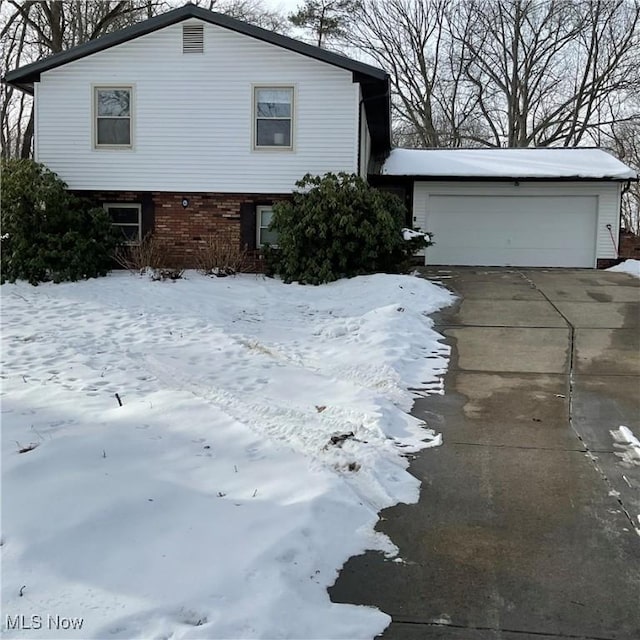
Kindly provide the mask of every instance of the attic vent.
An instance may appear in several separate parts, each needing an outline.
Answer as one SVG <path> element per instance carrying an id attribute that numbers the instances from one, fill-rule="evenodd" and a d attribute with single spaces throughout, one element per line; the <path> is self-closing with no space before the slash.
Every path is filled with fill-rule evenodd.
<path id="1" fill-rule="evenodd" d="M 203 24 L 187 24 L 183 26 L 183 53 L 203 53 L 204 41 Z"/>

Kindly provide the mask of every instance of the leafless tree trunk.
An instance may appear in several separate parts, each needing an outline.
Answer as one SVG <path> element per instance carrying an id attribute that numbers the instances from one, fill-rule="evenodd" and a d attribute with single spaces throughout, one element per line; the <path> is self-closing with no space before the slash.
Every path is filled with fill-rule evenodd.
<path id="1" fill-rule="evenodd" d="M 467 0 L 459 3 L 448 0 L 361 0 L 361 10 L 353 15 L 348 40 L 363 56 L 391 72 L 394 95 L 394 121 L 396 141 L 413 146 L 572 146 L 597 143 L 609 125 L 635 117 L 628 107 L 628 97 L 640 92 L 640 3 L 636 0 Z"/>
<path id="2" fill-rule="evenodd" d="M 557 145 L 574 146 L 597 140 L 597 132 L 604 125 L 625 117 L 621 110 L 615 113 L 605 109 L 610 96 L 638 90 L 638 68 L 640 64 L 640 5 L 637 1 L 619 0 L 507 0 L 489 3 L 474 0 L 464 5 L 453 25 L 452 34 L 464 62 L 466 79 L 475 92 L 490 135 L 485 142 L 492 145 L 516 147 Z"/>
<path id="3" fill-rule="evenodd" d="M 17 95 L 15 88 L 3 83 L 2 88 L 2 101 L 0 105 L 0 141 L 3 158 L 18 155 L 20 136 L 18 135 L 20 124 L 23 120 L 25 101 L 24 95 Z M 6 68 L 7 63 L 19 65 L 23 54 L 27 29 L 26 24 L 19 24 L 9 25 L 4 29 L 0 41 L 0 52 Z M 15 113 L 15 117 L 10 117 Z"/>
<path id="4" fill-rule="evenodd" d="M 394 124 L 394 137 L 401 145 L 426 147 L 458 146 L 462 143 L 465 127 L 472 127 L 473 98 L 460 90 L 460 63 L 449 36 L 449 19 L 454 6 L 446 0 L 433 0 L 426 2 L 419 0 L 362 0 L 359 11 L 354 13 L 347 37 L 350 44 L 376 64 L 390 72 L 393 92 Z"/>

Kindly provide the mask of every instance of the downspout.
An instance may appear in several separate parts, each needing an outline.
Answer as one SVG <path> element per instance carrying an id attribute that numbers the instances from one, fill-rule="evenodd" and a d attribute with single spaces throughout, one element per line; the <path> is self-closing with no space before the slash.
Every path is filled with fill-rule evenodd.
<path id="1" fill-rule="evenodd" d="M 609 231 L 616 253 L 616 259 L 620 259 L 619 250 L 621 240 L 620 236 L 622 229 L 622 225 L 620 224 L 622 220 L 622 197 L 630 190 L 632 182 L 640 182 L 640 176 L 634 180 L 628 179 L 623 185 L 620 194 L 620 200 L 619 207 L 620 205 L 619 218 L 619 231 L 618 244 L 617 248 L 613 236 L 611 226 L 610 224 L 605 225 Z"/>

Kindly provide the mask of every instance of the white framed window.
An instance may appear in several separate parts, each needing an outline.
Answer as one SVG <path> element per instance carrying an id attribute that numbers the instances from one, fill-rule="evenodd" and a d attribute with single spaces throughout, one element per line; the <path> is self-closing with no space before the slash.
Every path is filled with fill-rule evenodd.
<path id="1" fill-rule="evenodd" d="M 129 86 L 95 86 L 93 90 L 94 136 L 94 148 L 131 148 L 133 137 L 133 88 Z"/>
<path id="2" fill-rule="evenodd" d="M 272 220 L 273 214 L 273 210 L 271 206 L 257 206 L 256 211 L 257 219 L 256 223 L 257 239 L 257 247 L 260 248 L 266 244 L 273 246 L 277 246 L 278 234 L 276 231 L 269 230 L 269 226 Z"/>
<path id="3" fill-rule="evenodd" d="M 294 88 L 290 86 L 254 86 L 254 149 L 280 149 L 289 150 L 293 149 L 294 115 Z"/>
<path id="4" fill-rule="evenodd" d="M 140 242 L 142 237 L 141 229 L 142 225 L 141 205 L 133 203 L 106 203 L 102 206 L 110 215 L 114 227 L 121 231 L 123 239 L 126 244 L 136 244 Z"/>

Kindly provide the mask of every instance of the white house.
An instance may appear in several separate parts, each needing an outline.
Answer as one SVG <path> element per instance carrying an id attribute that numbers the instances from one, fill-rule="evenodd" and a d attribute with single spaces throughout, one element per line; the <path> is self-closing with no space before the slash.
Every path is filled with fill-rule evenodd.
<path id="1" fill-rule="evenodd" d="M 8 73 L 3 80 L 35 95 L 35 158 L 57 173 L 72 190 L 106 206 L 129 240 L 138 240 L 150 230 L 171 243 L 176 257 L 189 264 L 199 243 L 208 236 L 221 233 L 254 249 L 267 239 L 271 203 L 290 195 L 296 181 L 308 172 L 314 174 L 336 171 L 354 172 L 366 177 L 372 154 L 384 156 L 390 150 L 389 77 L 379 69 L 192 5 L 188 5 Z"/>
<path id="2" fill-rule="evenodd" d="M 211 235 L 254 250 L 270 239 L 268 228 L 273 203 L 290 195 L 297 180 L 307 173 L 354 172 L 404 197 L 412 216 L 406 222 L 435 234 L 436 244 L 425 253 L 430 264 L 553 266 L 593 267 L 617 257 L 621 190 L 637 174 L 608 154 L 598 150 L 555 149 L 537 150 L 390 150 L 390 81 L 386 71 L 192 5 L 188 5 L 6 74 L 4 80 L 35 96 L 35 157 L 59 175 L 75 191 L 109 210 L 115 223 L 132 242 L 152 231 L 170 246 L 176 260 L 192 267 L 198 246 Z"/>

